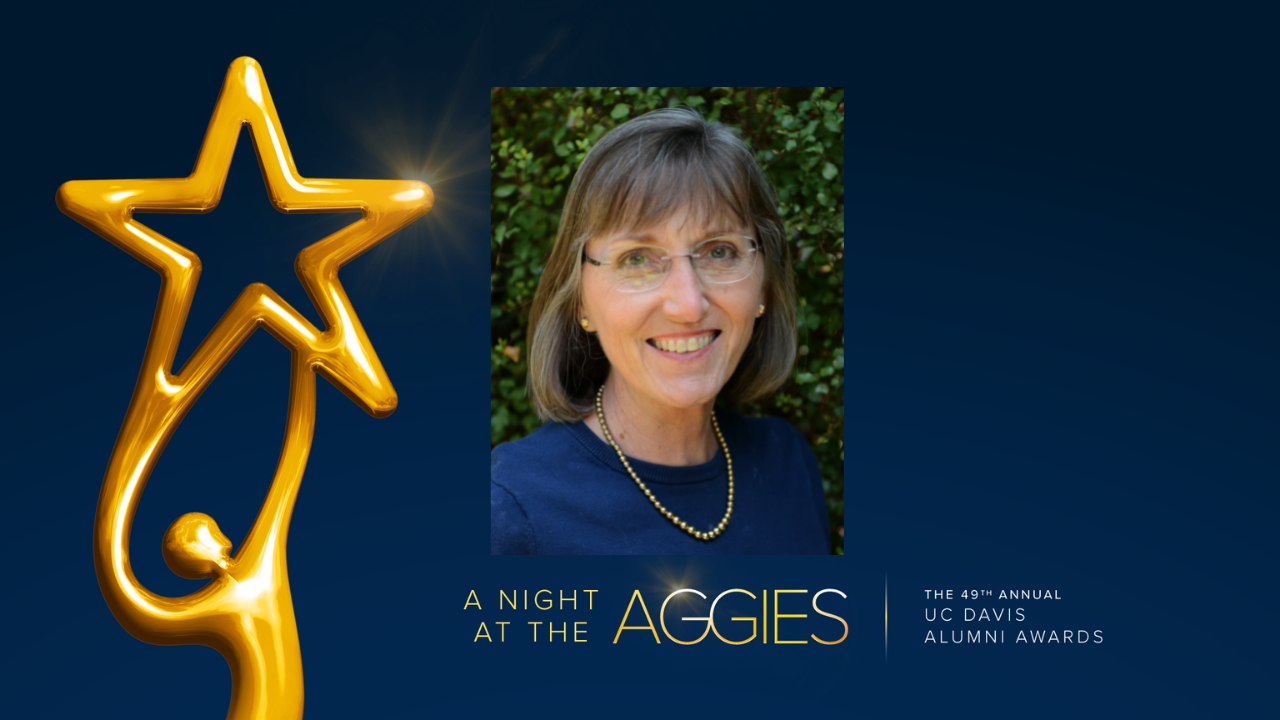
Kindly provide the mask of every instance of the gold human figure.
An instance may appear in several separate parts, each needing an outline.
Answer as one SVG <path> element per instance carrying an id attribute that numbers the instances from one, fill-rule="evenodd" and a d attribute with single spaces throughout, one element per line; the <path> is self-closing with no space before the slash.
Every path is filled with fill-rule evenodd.
<path id="1" fill-rule="evenodd" d="M 239 58 L 230 65 L 192 175 L 179 179 L 72 181 L 60 186 L 56 202 L 62 211 L 157 271 L 162 277 L 161 291 L 139 377 L 104 478 L 96 515 L 93 544 L 98 583 L 117 621 L 137 639 L 160 645 L 203 644 L 219 650 L 230 665 L 233 686 L 228 718 L 264 720 L 301 717 L 304 708 L 301 658 L 287 575 L 286 542 L 289 523 L 314 433 L 316 372 L 325 377 L 371 415 L 383 418 L 394 411 L 398 399 L 336 275 L 343 265 L 429 210 L 434 200 L 430 187 L 418 181 L 305 179 L 297 172 L 260 67 L 252 58 Z M 161 597 L 139 584 L 129 562 L 131 524 L 144 486 L 166 444 L 191 406 L 231 357 L 260 325 L 293 351 L 286 434 L 271 488 L 257 517 L 234 558 L 229 555 L 231 545 L 210 517 L 196 513 L 181 516 L 166 532 L 162 550 L 169 567 L 184 577 L 213 579 L 198 591 L 182 598 Z M 197 255 L 132 219 L 134 212 L 204 213 L 217 206 L 242 124 L 250 127 L 272 204 L 284 213 L 362 211 L 363 218 L 301 251 L 295 261 L 296 272 L 326 325 L 321 332 L 266 285 L 254 283 L 241 293 L 177 374 L 170 372 L 201 269 Z"/>

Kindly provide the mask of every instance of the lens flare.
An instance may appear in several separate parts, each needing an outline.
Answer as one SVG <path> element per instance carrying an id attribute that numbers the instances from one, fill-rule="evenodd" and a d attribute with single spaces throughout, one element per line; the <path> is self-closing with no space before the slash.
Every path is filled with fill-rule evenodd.
<path id="1" fill-rule="evenodd" d="M 446 292 L 462 297 L 467 287 L 458 280 L 487 262 L 488 231 L 477 234 L 478 227 L 488 227 L 488 154 L 489 128 L 487 115 L 467 115 L 470 109 L 488 106 L 473 95 L 486 89 L 474 80 L 480 48 L 478 41 L 444 102 L 439 91 L 427 92 L 419 85 L 394 85 L 392 79 L 370 85 L 356 98 L 344 97 L 338 110 L 369 167 L 361 169 L 371 175 L 426 182 L 436 195 L 431 215 L 398 233 L 352 268 L 358 281 L 379 285 L 378 297 L 363 301 L 373 306 L 377 299 L 391 299 L 429 274 Z M 448 272 L 424 272 L 428 269 L 447 268 Z"/>

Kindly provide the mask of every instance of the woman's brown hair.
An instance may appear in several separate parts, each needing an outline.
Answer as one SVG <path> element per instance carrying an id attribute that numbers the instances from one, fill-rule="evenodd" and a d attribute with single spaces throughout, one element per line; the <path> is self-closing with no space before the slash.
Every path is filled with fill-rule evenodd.
<path id="1" fill-rule="evenodd" d="M 796 356 L 796 315 L 794 281 L 783 223 L 777 213 L 777 197 L 747 144 L 726 126 L 706 121 L 696 110 L 681 107 L 653 111 L 624 123 L 603 136 L 583 160 L 568 190 L 557 236 L 535 294 L 529 320 L 529 388 L 537 414 L 545 420 L 576 421 L 592 410 L 595 391 L 608 375 L 609 363 L 594 336 L 582 329 L 576 316 L 580 301 L 584 245 L 589 239 L 610 233 L 643 229 L 683 211 L 696 224 L 730 220 L 743 227 L 753 227 L 764 271 L 763 296 L 768 311 L 756 321 L 751 341 L 721 395 L 731 401 L 748 402 L 771 394 L 787 379 Z"/>

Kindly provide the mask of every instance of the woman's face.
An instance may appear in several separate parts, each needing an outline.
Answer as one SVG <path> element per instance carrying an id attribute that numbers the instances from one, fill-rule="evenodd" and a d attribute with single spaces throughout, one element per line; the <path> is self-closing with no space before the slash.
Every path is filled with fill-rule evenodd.
<path id="1" fill-rule="evenodd" d="M 622 380 L 633 397 L 674 408 L 686 409 L 710 404 L 730 378 L 750 340 L 762 295 L 764 263 L 757 257 L 749 277 L 730 284 L 708 283 L 699 277 L 689 258 L 673 256 L 688 254 L 703 240 L 728 235 L 753 236 L 753 228 L 686 222 L 687 215 L 682 212 L 662 223 L 638 230 L 591 239 L 586 245 L 586 257 L 601 259 L 618 243 L 661 246 L 672 256 L 670 272 L 659 287 L 643 292 L 622 292 L 617 288 L 615 268 L 584 263 L 581 317 L 588 320 L 610 362 L 614 381 Z"/>

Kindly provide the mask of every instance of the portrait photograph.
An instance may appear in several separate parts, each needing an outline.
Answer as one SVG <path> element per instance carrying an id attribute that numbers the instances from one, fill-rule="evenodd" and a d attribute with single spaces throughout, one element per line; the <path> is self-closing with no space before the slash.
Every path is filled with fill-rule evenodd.
<path id="1" fill-rule="evenodd" d="M 491 91 L 491 552 L 495 554 L 603 555 L 844 554 L 843 89 L 826 87 L 534 88 L 494 87 Z"/>

